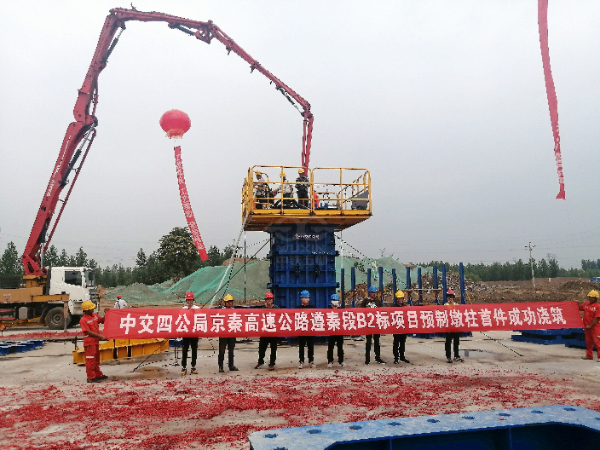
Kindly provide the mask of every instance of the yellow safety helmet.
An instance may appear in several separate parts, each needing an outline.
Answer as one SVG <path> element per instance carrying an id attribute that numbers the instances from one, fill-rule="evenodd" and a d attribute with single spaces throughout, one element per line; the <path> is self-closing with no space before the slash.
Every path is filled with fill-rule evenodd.
<path id="1" fill-rule="evenodd" d="M 89 301 L 84 301 L 81 306 L 81 308 L 83 311 L 92 310 L 96 308 L 96 305 L 92 302 L 88 300 Z"/>
<path id="2" fill-rule="evenodd" d="M 304 168 L 300 168 L 298 171 L 299 174 L 303 174 L 305 171 L 305 169 Z"/>
<path id="3" fill-rule="evenodd" d="M 587 295 L 587 297 L 591 297 L 598 298 L 600 297 L 599 292 L 595 290 L 591 290 Z"/>
<path id="4" fill-rule="evenodd" d="M 233 301 L 234 299 L 232 295 L 229 294 L 225 296 L 223 300 L 224 302 Z"/>
<path id="5" fill-rule="evenodd" d="M 286 173 L 285 172 L 281 172 L 281 177 L 284 178 L 286 177 Z"/>
<path id="6" fill-rule="evenodd" d="M 395 295 L 396 298 L 404 298 L 404 294 L 403 291 L 399 290 L 398 290 Z"/>

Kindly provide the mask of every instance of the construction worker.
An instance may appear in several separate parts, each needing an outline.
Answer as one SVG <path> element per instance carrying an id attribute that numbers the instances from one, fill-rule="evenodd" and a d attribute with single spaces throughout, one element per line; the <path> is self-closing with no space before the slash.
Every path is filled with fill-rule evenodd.
<path id="1" fill-rule="evenodd" d="M 301 369 L 304 367 L 304 351 L 306 345 L 308 348 L 308 361 L 311 368 L 316 368 L 316 364 L 314 362 L 314 336 L 308 336 L 299 336 L 298 341 L 299 363 L 298 368 Z M 315 306 L 310 304 L 310 294 L 307 290 L 303 290 L 300 294 L 300 298 L 301 304 L 296 307 L 298 308 L 315 308 Z"/>
<path id="2" fill-rule="evenodd" d="M 598 361 L 600 363 L 600 303 L 598 303 L 599 293 L 595 290 L 591 290 L 587 295 L 587 301 L 580 305 L 579 306 L 579 310 L 584 312 L 583 321 L 583 326 L 585 335 L 586 351 L 586 355 L 581 359 L 593 360 L 593 347 L 596 346 Z"/>
<path id="3" fill-rule="evenodd" d="M 454 361 L 459 362 L 463 362 L 463 360 L 460 356 L 459 352 L 460 336 L 461 332 L 449 332 L 445 334 L 445 351 L 446 355 L 447 363 L 452 363 L 453 361 L 451 357 L 452 355 L 451 350 L 453 350 L 454 356 Z M 455 298 L 455 294 L 453 290 L 449 289 L 446 294 L 447 298 L 447 305 L 457 305 Z"/>
<path id="4" fill-rule="evenodd" d="M 393 334 L 393 346 L 394 364 L 399 364 L 399 360 L 410 364 L 410 361 L 405 358 L 405 347 L 407 335 L 405 334 Z M 400 290 L 398 290 L 395 295 L 396 303 L 396 307 L 402 307 L 406 306 L 404 293 Z"/>
<path id="5" fill-rule="evenodd" d="M 341 367 L 346 367 L 344 360 L 343 340 L 344 336 L 342 335 L 328 335 L 328 341 L 327 358 L 328 362 L 327 367 L 332 369 L 334 360 L 333 351 L 335 346 L 337 345 L 337 349 L 338 361 Z M 335 309 L 339 309 L 340 305 L 340 298 L 338 294 L 331 295 L 330 308 Z"/>
<path id="6" fill-rule="evenodd" d="M 262 172 L 256 172 L 256 176 L 257 180 L 254 184 L 255 189 L 256 207 L 258 209 L 268 209 L 272 202 L 272 198 L 271 191 L 269 187 L 268 183 L 263 180 Z"/>
<path id="7" fill-rule="evenodd" d="M 281 172 L 281 186 L 282 184 L 281 190 L 283 201 L 283 208 L 289 209 L 290 208 L 298 208 L 299 206 L 297 202 L 293 198 L 293 189 L 292 184 L 287 181 L 286 174 L 285 172 Z M 281 206 L 281 199 L 275 202 L 274 207 L 279 209 Z M 276 196 L 280 191 L 279 187 L 273 190 L 273 195 Z"/>
<path id="8" fill-rule="evenodd" d="M 267 336 L 261 336 L 259 340 L 259 351 L 258 362 L 254 369 L 262 368 L 264 364 L 264 359 L 266 352 L 267 347 L 270 346 L 270 357 L 268 370 L 273 372 L 276 360 L 277 344 L 277 337 Z M 274 304 L 274 295 L 270 292 L 265 293 L 265 309 L 275 309 L 280 308 Z"/>
<path id="9" fill-rule="evenodd" d="M 228 350 L 228 363 L 229 371 L 240 371 L 234 364 L 234 350 L 236 342 L 236 337 L 219 337 L 219 350 L 218 359 L 219 373 L 224 373 L 224 366 L 223 368 L 226 347 Z M 223 299 L 224 303 L 224 308 L 229 309 L 233 309 L 234 300 L 232 295 L 227 294 Z"/>
<path id="10" fill-rule="evenodd" d="M 368 365 L 370 364 L 370 359 L 371 347 L 372 341 L 374 345 L 375 361 L 380 364 L 385 364 L 385 362 L 380 356 L 380 345 L 379 340 L 380 336 L 378 333 L 373 335 L 366 335 L 366 343 L 365 364 Z M 371 285 L 368 289 L 368 297 L 363 301 L 362 308 L 375 308 L 380 307 L 378 297 L 378 291 L 376 287 Z"/>
<path id="11" fill-rule="evenodd" d="M 128 304 L 123 300 L 121 295 L 117 295 L 117 299 L 114 305 L 114 309 L 123 309 L 128 308 Z"/>
<path id="12" fill-rule="evenodd" d="M 310 199 L 309 196 L 309 178 L 305 174 L 306 169 L 302 168 L 298 170 L 299 177 L 296 180 L 296 187 L 298 199 L 298 202 L 301 208 L 309 208 Z"/>
<path id="13" fill-rule="evenodd" d="M 84 314 L 80 320 L 81 329 L 85 334 L 83 341 L 86 358 L 86 371 L 88 383 L 96 383 L 109 378 L 101 372 L 99 365 L 100 361 L 99 344 L 99 340 L 107 340 L 109 339 L 99 332 L 99 324 L 104 322 L 104 318 L 93 312 L 97 305 L 88 300 L 82 303 L 81 308 Z"/>
<path id="14" fill-rule="evenodd" d="M 191 337 L 193 338 L 182 338 L 182 360 L 181 364 L 182 366 L 181 375 L 187 375 L 187 358 L 188 348 L 191 347 L 191 369 L 190 374 L 198 374 L 196 367 L 198 343 L 199 339 Z M 186 305 L 181 309 L 200 309 L 195 303 L 194 305 L 195 297 L 193 292 L 188 291 L 185 296 Z"/>

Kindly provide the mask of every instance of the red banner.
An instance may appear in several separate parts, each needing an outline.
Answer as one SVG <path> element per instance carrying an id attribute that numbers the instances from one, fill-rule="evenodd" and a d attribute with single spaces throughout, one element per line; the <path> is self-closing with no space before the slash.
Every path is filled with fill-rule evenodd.
<path id="1" fill-rule="evenodd" d="M 175 155 L 176 170 L 180 194 L 183 210 L 194 242 L 202 261 L 208 260 L 208 256 L 205 247 L 201 238 L 189 199 L 189 197 L 185 181 L 181 156 L 181 146 L 174 147 Z"/>
<path id="2" fill-rule="evenodd" d="M 551 70 L 548 42 L 548 27 L 547 18 L 548 0 L 538 0 L 538 19 L 540 42 L 544 74 L 552 128 L 554 140 L 554 145 L 555 157 L 559 182 L 559 192 L 556 199 L 565 199 L 564 181 L 559 131 L 557 104 L 557 97 Z"/>
<path id="3" fill-rule="evenodd" d="M 132 339 L 190 337 L 226 337 L 289 336 L 312 335 L 316 336 L 339 335 L 398 334 L 511 330 L 582 328 L 582 321 L 577 302 L 559 302 L 454 305 L 389 308 L 311 309 L 115 309 L 106 311 L 104 334 L 111 339 Z"/>

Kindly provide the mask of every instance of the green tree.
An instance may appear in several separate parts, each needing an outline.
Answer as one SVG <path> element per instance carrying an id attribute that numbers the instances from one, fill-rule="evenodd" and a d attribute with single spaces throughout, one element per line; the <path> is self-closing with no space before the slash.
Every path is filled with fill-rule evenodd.
<path id="1" fill-rule="evenodd" d="M 59 257 L 58 256 L 57 266 L 62 267 L 69 266 L 69 259 L 70 259 L 65 249 L 62 249 L 62 251 Z"/>
<path id="2" fill-rule="evenodd" d="M 58 263 L 59 259 L 58 250 L 54 245 L 51 245 L 47 250 L 45 253 L 44 258 L 44 265 L 48 267 L 54 267 L 59 265 Z"/>
<path id="3" fill-rule="evenodd" d="M 82 247 L 81 246 L 74 257 L 75 267 L 83 267 L 83 266 L 87 267 L 88 265 L 88 256 L 86 252 L 84 251 Z"/>
<path id="4" fill-rule="evenodd" d="M 158 258 L 165 266 L 170 276 L 182 278 L 195 270 L 199 265 L 199 257 L 190 232 L 186 227 L 175 227 L 169 234 L 162 237 L 159 241 L 159 248 L 157 252 Z M 210 257 L 210 249 L 209 251 L 209 259 Z"/>
<path id="5" fill-rule="evenodd" d="M 220 251 L 218 247 L 213 245 L 209 249 L 207 253 L 209 258 L 206 265 L 211 266 L 218 266 L 222 264 L 223 258 Z"/>
<path id="6" fill-rule="evenodd" d="M 22 264 L 15 244 L 12 241 L 7 244 L 7 247 L 4 252 L 0 261 L 0 275 L 21 275 L 24 273 Z"/>
<path id="7" fill-rule="evenodd" d="M 543 278 L 548 278 L 550 273 L 549 266 L 547 262 L 543 257 L 539 262 L 537 266 L 537 270 L 536 277 Z"/>
<path id="8" fill-rule="evenodd" d="M 147 262 L 147 259 L 145 254 L 142 248 L 141 247 L 137 254 L 136 261 L 136 265 L 138 268 L 142 268 L 146 266 Z"/>

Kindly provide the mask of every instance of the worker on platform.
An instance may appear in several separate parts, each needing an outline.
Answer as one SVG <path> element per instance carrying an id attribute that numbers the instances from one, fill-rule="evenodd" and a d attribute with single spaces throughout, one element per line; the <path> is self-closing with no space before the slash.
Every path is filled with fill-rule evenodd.
<path id="1" fill-rule="evenodd" d="M 283 172 L 281 174 L 282 183 L 281 192 L 283 200 L 283 208 L 287 209 L 292 208 L 298 208 L 299 206 L 297 202 L 293 198 L 293 188 L 292 184 L 287 181 L 286 174 L 287 173 Z M 275 208 L 281 208 L 281 199 L 276 201 L 274 205 Z M 273 189 L 273 195 L 276 196 L 280 193 L 280 188 Z"/>
<path id="2" fill-rule="evenodd" d="M 261 336 L 259 340 L 259 349 L 258 362 L 254 369 L 262 368 L 264 364 L 264 359 L 266 352 L 268 346 L 270 346 L 270 358 L 268 367 L 269 371 L 273 371 L 275 368 L 278 338 L 271 336 Z M 270 292 L 265 293 L 265 309 L 275 309 L 280 308 L 274 304 L 274 295 Z"/>
<path id="3" fill-rule="evenodd" d="M 308 362 L 311 368 L 316 368 L 316 364 L 314 362 L 314 336 L 308 336 L 304 335 L 298 337 L 298 345 L 299 363 L 298 368 L 301 369 L 304 367 L 305 355 L 305 351 L 304 353 L 305 346 L 308 347 Z M 300 294 L 300 298 L 301 304 L 296 307 L 299 308 L 304 309 L 309 308 L 315 308 L 315 306 L 310 304 L 310 294 L 307 290 L 303 290 Z"/>
<path id="4" fill-rule="evenodd" d="M 593 360 L 593 347 L 596 346 L 598 361 L 600 363 L 600 303 L 598 303 L 599 293 L 595 290 L 591 290 L 587 295 L 587 301 L 580 305 L 579 306 L 579 310 L 584 312 L 583 321 L 583 326 L 585 335 L 586 351 L 586 355 L 581 359 Z"/>
<path id="5" fill-rule="evenodd" d="M 189 347 L 191 347 L 191 369 L 190 374 L 198 374 L 196 367 L 198 343 L 199 339 L 193 337 L 191 338 L 187 337 L 182 339 L 182 366 L 181 375 L 187 375 L 187 356 Z M 194 292 L 188 291 L 185 296 L 186 305 L 181 309 L 199 309 L 199 307 L 194 304 L 195 300 Z"/>
<path id="6" fill-rule="evenodd" d="M 334 358 L 333 354 L 334 348 L 337 344 L 337 350 L 338 362 L 342 368 L 347 366 L 344 362 L 344 352 L 343 345 L 344 335 L 328 335 L 328 342 L 327 357 L 328 363 L 326 367 L 331 368 L 333 367 Z M 340 308 L 340 298 L 338 294 L 331 295 L 330 308 L 336 310 Z"/>
<path id="7" fill-rule="evenodd" d="M 114 305 L 114 309 L 124 309 L 128 308 L 128 305 L 125 300 L 123 300 L 121 295 L 117 295 L 117 299 Z"/>
<path id="8" fill-rule="evenodd" d="M 393 346 L 394 364 L 399 364 L 399 360 L 410 364 L 410 361 L 405 358 L 405 347 L 407 335 L 405 334 L 393 334 Z M 399 290 L 395 293 L 396 305 L 398 307 L 403 307 L 407 306 L 405 302 L 405 297 L 403 291 Z"/>
<path id="9" fill-rule="evenodd" d="M 225 350 L 228 349 L 228 363 L 229 371 L 240 371 L 234 364 L 234 350 L 236 342 L 236 337 L 219 337 L 219 348 L 218 361 L 219 373 L 224 373 L 224 364 Z M 233 309 L 234 301 L 233 296 L 229 294 L 223 298 L 224 304 L 224 308 L 229 309 Z"/>
<path id="10" fill-rule="evenodd" d="M 365 364 L 370 365 L 371 348 L 373 342 L 375 357 L 375 361 L 380 364 L 385 364 L 385 361 L 381 358 L 380 353 L 380 334 L 374 334 L 372 335 L 366 335 L 366 343 Z M 376 308 L 380 306 L 380 303 L 378 297 L 378 291 L 376 287 L 371 285 L 368 289 L 368 297 L 363 300 L 362 308 Z"/>
<path id="11" fill-rule="evenodd" d="M 256 205 L 256 209 L 268 209 L 272 203 L 272 198 L 271 191 L 267 182 L 263 178 L 263 174 L 260 172 L 256 172 L 256 176 L 257 180 L 254 184 L 255 191 Z"/>
<path id="12" fill-rule="evenodd" d="M 463 362 L 463 360 L 460 356 L 459 352 L 460 338 L 460 332 L 449 332 L 445 334 L 445 351 L 447 363 L 452 363 L 452 349 L 454 356 L 454 362 Z M 453 290 L 449 289 L 446 294 L 447 298 L 447 305 L 457 305 L 455 298 L 455 294 Z"/>
<path id="13" fill-rule="evenodd" d="M 97 305 L 88 300 L 83 302 L 81 306 L 83 315 L 79 322 L 82 330 L 85 334 L 83 341 L 85 352 L 87 383 L 96 383 L 109 378 L 101 372 L 99 365 L 100 361 L 99 341 L 109 339 L 99 332 L 99 325 L 104 322 L 104 318 L 93 312 Z"/>
<path id="14" fill-rule="evenodd" d="M 298 170 L 298 177 L 296 180 L 296 187 L 298 199 L 299 206 L 302 208 L 309 208 L 310 203 L 309 192 L 309 178 L 305 175 L 306 169 L 302 168 Z"/>

